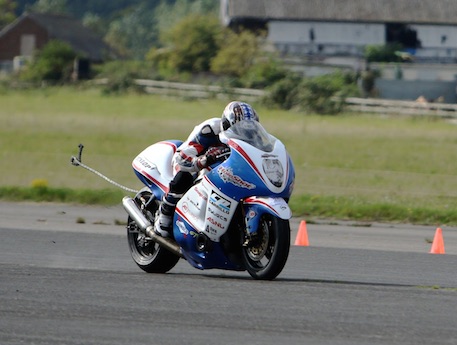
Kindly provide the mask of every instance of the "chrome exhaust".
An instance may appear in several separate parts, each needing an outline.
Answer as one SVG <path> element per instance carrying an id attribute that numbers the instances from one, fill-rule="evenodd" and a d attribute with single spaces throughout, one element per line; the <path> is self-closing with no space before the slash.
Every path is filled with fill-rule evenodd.
<path id="1" fill-rule="evenodd" d="M 173 241 L 167 238 L 165 238 L 155 233 L 153 224 L 145 217 L 132 198 L 125 196 L 122 201 L 123 206 L 125 210 L 129 215 L 135 222 L 143 233 L 157 243 L 178 256 L 183 257 L 182 251 L 180 247 Z"/>

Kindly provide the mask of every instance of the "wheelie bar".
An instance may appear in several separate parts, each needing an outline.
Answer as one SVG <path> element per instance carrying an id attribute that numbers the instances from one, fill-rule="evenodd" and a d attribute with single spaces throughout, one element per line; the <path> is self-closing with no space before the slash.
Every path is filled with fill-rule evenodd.
<path id="1" fill-rule="evenodd" d="M 169 239 L 156 234 L 154 230 L 154 227 L 149 220 L 148 221 L 131 197 L 125 196 L 122 201 L 123 206 L 126 211 L 144 233 L 154 241 L 168 250 L 177 255 L 184 258 L 181 249 L 176 243 Z"/>

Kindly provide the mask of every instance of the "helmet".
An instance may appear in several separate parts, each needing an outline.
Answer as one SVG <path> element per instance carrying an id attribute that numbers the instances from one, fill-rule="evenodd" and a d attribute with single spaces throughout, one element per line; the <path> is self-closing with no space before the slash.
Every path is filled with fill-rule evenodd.
<path id="1" fill-rule="evenodd" d="M 234 124 L 242 120 L 248 120 L 259 121 L 259 118 L 256 112 L 249 104 L 242 102 L 237 101 L 233 101 L 228 104 L 225 108 L 222 115 L 221 127 L 221 131 L 227 130 L 229 128 Z"/>

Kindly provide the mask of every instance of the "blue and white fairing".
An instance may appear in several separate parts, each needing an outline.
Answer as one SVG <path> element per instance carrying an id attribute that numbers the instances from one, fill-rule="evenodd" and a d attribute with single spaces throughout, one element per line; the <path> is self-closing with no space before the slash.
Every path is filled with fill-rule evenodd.
<path id="1" fill-rule="evenodd" d="M 266 132 L 260 123 L 256 121 L 240 121 L 221 134 L 221 140 L 232 149 L 229 158 L 209 171 L 202 179 L 200 183 L 195 184 L 178 203 L 174 219 L 174 236 L 177 242 L 181 246 L 188 261 L 198 268 L 220 268 L 233 269 L 237 266 L 231 263 L 227 258 L 219 242 L 222 236 L 227 232 L 238 205 L 241 201 L 245 220 L 243 225 L 248 233 L 256 233 L 262 214 L 268 213 L 283 219 L 290 219 L 291 212 L 287 202 L 291 195 L 293 188 L 295 173 L 291 159 L 281 141 Z M 203 233 L 212 243 L 212 251 L 196 251 L 196 242 Z"/>

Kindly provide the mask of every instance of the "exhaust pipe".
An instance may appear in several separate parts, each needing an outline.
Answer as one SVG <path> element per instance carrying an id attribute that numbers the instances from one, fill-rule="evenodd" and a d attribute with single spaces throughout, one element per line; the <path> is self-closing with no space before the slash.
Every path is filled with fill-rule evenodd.
<path id="1" fill-rule="evenodd" d="M 181 249 L 175 242 L 167 238 L 165 238 L 155 233 L 153 224 L 145 217 L 132 198 L 125 196 L 122 201 L 123 206 L 125 210 L 129 215 L 136 223 L 139 227 L 142 232 L 143 232 L 155 242 L 162 246 L 173 253 L 183 258 L 183 255 Z"/>

